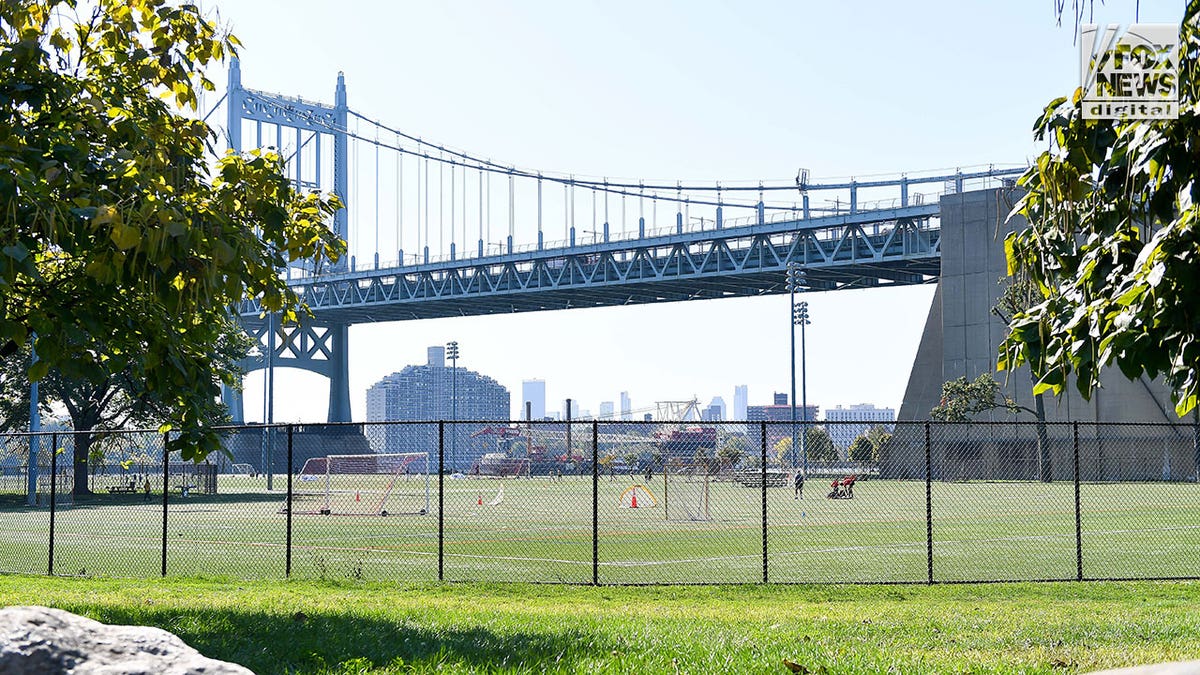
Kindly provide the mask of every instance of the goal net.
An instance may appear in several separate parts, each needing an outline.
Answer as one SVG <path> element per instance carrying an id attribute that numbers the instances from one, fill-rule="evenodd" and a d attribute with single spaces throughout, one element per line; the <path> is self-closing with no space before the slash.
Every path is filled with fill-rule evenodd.
<path id="1" fill-rule="evenodd" d="M 430 472 L 428 452 L 346 455 L 333 455 L 308 459 L 302 468 L 293 487 L 292 510 L 294 514 L 352 515 L 386 516 L 391 515 L 426 515 L 430 509 Z M 287 512 L 286 499 L 281 512 Z"/>
<path id="2" fill-rule="evenodd" d="M 666 519 L 674 521 L 711 521 L 710 506 L 710 476 L 701 469 L 688 468 L 674 472 L 668 471 L 664 473 L 663 500 Z"/>

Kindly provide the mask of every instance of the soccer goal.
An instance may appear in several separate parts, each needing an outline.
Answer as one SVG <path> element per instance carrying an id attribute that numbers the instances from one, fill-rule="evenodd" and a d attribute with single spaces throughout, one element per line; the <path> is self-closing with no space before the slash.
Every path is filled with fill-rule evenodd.
<path id="1" fill-rule="evenodd" d="M 298 475 L 298 484 L 293 486 L 292 509 L 293 514 L 347 515 L 387 516 L 392 515 L 424 515 L 430 512 L 430 470 L 428 452 L 346 455 L 333 455 L 308 459 Z M 286 499 L 281 512 L 287 512 Z"/>
<path id="2" fill-rule="evenodd" d="M 664 516 L 666 520 L 677 521 L 711 521 L 710 504 L 710 476 L 702 470 L 689 468 L 674 472 L 670 471 L 664 472 L 663 498 Z"/>

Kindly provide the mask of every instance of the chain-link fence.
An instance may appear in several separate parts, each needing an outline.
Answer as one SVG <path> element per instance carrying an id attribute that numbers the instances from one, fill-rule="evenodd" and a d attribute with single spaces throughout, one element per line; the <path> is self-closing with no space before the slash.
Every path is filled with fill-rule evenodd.
<path id="1" fill-rule="evenodd" d="M 164 575 L 429 581 L 512 581 L 593 584 L 904 582 L 1200 578 L 1200 426 L 1159 424 L 727 422 L 444 422 L 249 426 L 223 430 L 224 451 L 197 465 L 164 452 L 169 436 L 148 431 L 0 435 L 0 572 L 143 577 Z"/>

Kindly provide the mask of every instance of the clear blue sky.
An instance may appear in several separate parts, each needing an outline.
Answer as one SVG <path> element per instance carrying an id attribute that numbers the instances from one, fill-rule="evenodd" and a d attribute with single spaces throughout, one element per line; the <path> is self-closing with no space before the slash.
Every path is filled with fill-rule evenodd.
<path id="1" fill-rule="evenodd" d="M 512 164 L 584 175 L 701 180 L 786 179 L 807 167 L 814 180 L 990 164 L 1023 164 L 1038 151 L 1029 129 L 1044 104 L 1078 85 L 1078 55 L 1069 18 L 1056 28 L 1051 0 L 872 3 L 747 2 L 427 2 L 280 0 L 206 1 L 242 40 L 242 82 L 252 88 L 331 102 L 337 71 L 345 71 L 350 107 L 404 131 Z M 722 397 L 731 406 L 734 385 L 748 384 L 751 404 L 768 402 L 773 391 L 788 391 L 788 299 L 778 297 L 385 324 L 351 328 L 351 394 L 355 419 L 365 418 L 365 389 L 384 375 L 424 360 L 426 346 L 457 339 L 463 354 L 461 365 L 494 377 L 513 392 L 513 413 L 517 414 L 522 379 L 546 379 L 549 411 L 571 396 L 592 412 L 627 389 L 637 409 L 661 400 Z M 808 335 L 808 400 L 823 407 L 863 402 L 899 408 L 933 287 L 808 294 L 813 322 Z M 322 377 L 279 369 L 275 420 L 323 421 L 328 387 Z M 1133 22 L 1135 2 L 1117 0 L 1095 8 L 1097 22 Z M 1179 2 L 1141 3 L 1141 21 L 1179 22 Z M 246 418 L 262 419 L 262 377 L 247 379 Z"/>

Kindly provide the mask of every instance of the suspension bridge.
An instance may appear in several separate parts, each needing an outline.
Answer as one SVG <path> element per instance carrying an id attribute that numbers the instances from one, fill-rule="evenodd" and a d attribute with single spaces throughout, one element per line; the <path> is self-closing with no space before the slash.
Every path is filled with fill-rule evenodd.
<path id="1" fill-rule="evenodd" d="M 329 422 L 350 422 L 347 332 L 351 324 L 764 295 L 788 292 L 787 271 L 791 265 L 803 270 L 804 290 L 819 291 L 920 284 L 936 281 L 940 272 L 939 198 L 942 194 L 1012 183 L 1024 168 L 991 166 L 937 173 L 816 182 L 802 169 L 792 179 L 706 182 L 610 178 L 547 172 L 497 161 L 399 130 L 349 107 L 344 76 L 339 73 L 332 105 L 243 87 L 239 62 L 231 65 L 225 98 L 228 142 L 232 150 L 272 146 L 285 158 L 289 175 L 301 189 L 331 189 L 347 203 L 332 226 L 349 244 L 349 255 L 335 265 L 318 269 L 307 263 L 286 269 L 288 282 L 315 315 L 298 326 L 281 326 L 251 298 L 237 308 L 241 323 L 263 351 L 243 365 L 247 371 L 278 366 L 308 370 L 330 378 Z M 243 421 L 240 394 L 231 390 L 224 394 L 236 421 Z"/>

